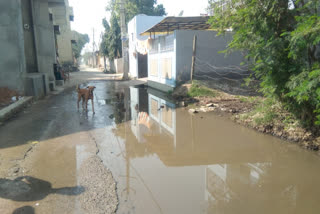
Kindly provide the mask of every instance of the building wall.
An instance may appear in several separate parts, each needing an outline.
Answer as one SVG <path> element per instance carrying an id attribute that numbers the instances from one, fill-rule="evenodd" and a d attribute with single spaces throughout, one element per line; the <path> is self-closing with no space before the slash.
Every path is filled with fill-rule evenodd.
<path id="1" fill-rule="evenodd" d="M 197 35 L 196 52 L 196 61 L 194 74 L 199 76 L 201 75 L 204 79 L 221 77 L 240 79 L 249 73 L 246 66 L 240 66 L 241 63 L 246 61 L 244 55 L 240 52 L 235 52 L 227 56 L 219 52 L 226 49 L 228 43 L 232 38 L 232 33 L 217 37 L 217 32 L 212 31 L 177 30 L 172 34 L 158 37 L 152 40 L 151 47 L 148 54 L 148 75 L 149 85 L 157 88 L 160 90 L 170 90 L 178 85 L 190 80 L 191 69 L 193 49 L 193 43 L 194 35 Z M 159 83 L 168 86 L 166 87 L 159 87 Z"/>
<path id="2" fill-rule="evenodd" d="M 73 62 L 72 45 L 71 46 L 72 35 L 69 17 L 70 15 L 70 10 L 69 5 L 67 0 L 66 0 L 62 3 L 52 2 L 52 0 L 49 1 L 49 6 L 52 11 L 53 15 L 54 25 L 59 25 L 60 29 L 60 35 L 57 35 L 57 43 L 60 63 Z"/>
<path id="3" fill-rule="evenodd" d="M 161 36 L 152 40 L 151 46 L 152 46 L 148 53 L 148 77 L 149 85 L 158 89 L 168 91 L 173 89 L 176 85 L 176 74 L 175 70 L 176 66 L 176 34 L 169 34 L 171 35 Z M 169 87 L 159 87 L 159 83 L 167 86 Z"/>
<path id="4" fill-rule="evenodd" d="M 123 58 L 117 58 L 119 59 L 114 59 L 114 70 L 112 70 L 116 73 L 123 73 L 123 65 L 122 67 L 123 62 Z"/>
<path id="5" fill-rule="evenodd" d="M 258 93 L 252 87 L 246 87 L 244 79 L 250 76 L 251 72 L 248 68 L 248 62 L 245 58 L 245 53 L 238 51 L 227 55 L 220 52 L 226 49 L 228 44 L 232 39 L 232 32 L 228 33 L 224 36 L 217 36 L 217 33 L 213 31 L 196 31 L 178 30 L 176 33 L 176 40 L 177 46 L 176 50 L 177 62 L 176 68 L 177 78 L 177 84 L 180 84 L 190 80 L 192 57 L 193 39 L 195 34 L 197 36 L 196 49 L 196 55 L 194 73 L 194 79 L 199 80 L 208 87 L 224 91 L 228 93 L 240 95 L 254 95 Z M 253 81 L 251 86 L 258 84 L 258 81 Z M 245 63 L 242 66 L 241 63 Z"/>
<path id="6" fill-rule="evenodd" d="M 11 0 L 9 1 L 0 1 L 0 39 L 0 80 L 0 87 L 8 87 L 11 89 L 21 91 L 19 92 L 24 93 L 23 79 L 25 74 L 26 67 L 25 66 L 23 35 L 23 29 L 21 9 L 21 4 L 19 0 Z"/>
<path id="7" fill-rule="evenodd" d="M 128 27 L 129 45 L 129 73 L 131 78 L 137 78 L 138 76 L 138 60 L 135 56 L 135 52 L 136 52 L 135 48 L 136 42 L 137 20 L 137 16 L 135 16 L 132 20 L 128 22 Z"/>
<path id="8" fill-rule="evenodd" d="M 6 87 L 18 91 L 22 94 L 33 95 L 40 97 L 44 96 L 49 89 L 49 79 L 54 77 L 53 73 L 54 53 L 54 45 L 52 25 L 49 20 L 48 4 L 48 0 L 36 0 L 24 1 L 22 5 L 21 0 L 13 0 L 11 1 L 0 1 L 0 8 L 1 15 L 0 22 L 0 44 L 1 48 L 0 53 L 0 87 Z"/>
<path id="9" fill-rule="evenodd" d="M 236 66 L 240 66 L 241 62 L 244 62 L 244 56 L 240 52 L 236 52 L 231 54 L 227 56 L 224 54 L 218 52 L 225 50 L 229 41 L 231 41 L 232 37 L 231 33 L 224 36 L 217 36 L 217 33 L 213 31 L 201 31 L 177 30 L 176 33 L 177 52 L 176 50 L 177 60 L 176 70 L 177 74 L 177 82 L 190 80 L 190 76 L 192 60 L 193 39 L 195 34 L 197 36 L 196 49 L 196 60 L 200 58 L 201 62 L 197 61 L 198 65 L 206 63 L 216 68 L 214 72 L 220 72 L 225 74 L 224 67 Z"/>
<path id="10" fill-rule="evenodd" d="M 154 25 L 159 22 L 164 18 L 160 16 L 147 16 L 142 14 L 138 14 L 140 15 L 135 16 L 128 24 L 129 47 L 129 72 L 131 77 L 136 78 L 146 77 L 147 76 L 143 73 L 145 72 L 139 73 L 138 72 L 139 70 L 138 53 L 136 53 L 136 47 L 138 42 L 147 40 L 150 36 L 142 36 L 139 34 L 150 28 Z"/>
<path id="11" fill-rule="evenodd" d="M 55 80 L 53 69 L 53 65 L 55 62 L 55 51 L 54 34 L 52 24 L 49 19 L 48 0 L 34 0 L 33 6 L 34 14 L 34 23 L 36 42 L 37 59 L 38 65 L 38 72 L 45 74 L 47 91 L 49 90 L 48 85 L 49 80 Z"/>

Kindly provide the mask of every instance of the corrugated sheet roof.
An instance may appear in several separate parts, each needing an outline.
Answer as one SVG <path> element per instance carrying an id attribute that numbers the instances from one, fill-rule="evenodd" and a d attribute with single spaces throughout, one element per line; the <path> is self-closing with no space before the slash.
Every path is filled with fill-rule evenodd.
<path id="1" fill-rule="evenodd" d="M 176 30 L 206 30 L 210 29 L 210 24 L 208 24 L 208 21 L 209 17 L 207 16 L 201 16 L 197 17 L 167 17 L 149 29 L 139 35 L 145 36 L 144 35 L 156 34 L 154 35 L 161 34 L 162 34 Z"/>

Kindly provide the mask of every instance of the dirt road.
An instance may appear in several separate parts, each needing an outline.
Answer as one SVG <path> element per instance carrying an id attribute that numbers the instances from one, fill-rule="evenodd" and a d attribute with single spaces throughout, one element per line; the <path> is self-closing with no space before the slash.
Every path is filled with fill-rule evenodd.
<path id="1" fill-rule="evenodd" d="M 274 137 L 265 135 L 236 124 L 232 121 L 214 112 L 193 114 L 184 108 L 178 108 L 174 102 L 158 91 L 142 86 L 134 87 L 139 81 L 124 82 L 95 79 L 93 72 L 83 72 L 85 77 L 81 78 L 82 73 L 73 74 L 74 84 L 85 81 L 88 77 L 92 79 L 81 86 L 92 85 L 96 86 L 94 103 L 96 114 L 92 114 L 91 105 L 88 106 L 89 112 L 77 111 L 76 106 L 77 94 L 73 87 L 37 102 L 13 119 L 0 127 L 0 214 L 30 213 L 79 214 L 83 213 L 152 214 L 241 213 L 319 213 L 320 207 L 318 198 L 320 191 L 318 184 L 320 177 L 320 156 Z"/>
<path id="2" fill-rule="evenodd" d="M 106 75 L 96 70 L 87 70 L 71 74 L 71 79 L 64 86 L 65 92 L 61 87 L 50 96 L 37 102 L 0 127 L 0 213 L 4 214 L 18 212 L 25 213 L 32 209 L 38 213 L 113 213 L 116 209 L 118 202 L 116 191 L 116 184 L 110 172 L 97 155 L 99 151 L 93 132 L 98 123 L 104 126 L 104 122 L 90 112 L 77 111 L 76 104 L 77 95 L 74 86 L 85 82 L 90 80 L 89 84 L 94 85 L 96 80 L 102 81 L 120 79 L 120 75 Z M 111 125 L 111 121 L 104 121 Z"/>

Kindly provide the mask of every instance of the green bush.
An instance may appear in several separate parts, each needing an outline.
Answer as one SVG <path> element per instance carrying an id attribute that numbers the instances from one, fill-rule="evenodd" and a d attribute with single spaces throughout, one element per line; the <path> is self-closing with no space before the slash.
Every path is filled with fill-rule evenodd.
<path id="1" fill-rule="evenodd" d="M 252 0 L 230 0 L 226 6 L 222 8 L 219 1 L 209 0 L 214 11 L 214 16 L 210 18 L 209 22 L 213 29 L 217 30 L 221 35 L 232 29 L 233 31 L 233 38 L 224 53 L 230 53 L 235 50 L 247 51 L 247 59 L 252 63 L 251 68 L 255 73 L 255 77 L 261 79 L 261 91 L 268 97 L 272 97 L 283 103 L 285 107 L 299 119 L 303 125 L 309 128 L 320 125 L 320 58 L 317 54 L 317 49 L 319 49 L 320 37 L 320 0 L 315 0 L 301 1 L 279 0 L 260 1 Z M 270 113 L 266 120 L 272 119 L 275 115 Z"/>

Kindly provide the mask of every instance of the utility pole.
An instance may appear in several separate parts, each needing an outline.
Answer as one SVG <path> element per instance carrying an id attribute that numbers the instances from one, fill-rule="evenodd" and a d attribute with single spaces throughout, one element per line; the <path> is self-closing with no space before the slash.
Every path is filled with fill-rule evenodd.
<path id="1" fill-rule="evenodd" d="M 127 80 L 129 79 L 128 75 L 129 69 L 129 63 L 128 44 L 128 38 L 126 26 L 125 19 L 125 12 L 124 5 L 125 0 L 120 0 L 120 13 L 121 31 L 122 49 L 122 53 L 123 63 L 122 62 L 123 69 L 123 80 Z"/>
<path id="2" fill-rule="evenodd" d="M 92 50 L 92 66 L 94 69 L 95 65 L 95 41 L 94 37 L 95 31 L 93 27 L 93 35 Z"/>

